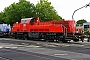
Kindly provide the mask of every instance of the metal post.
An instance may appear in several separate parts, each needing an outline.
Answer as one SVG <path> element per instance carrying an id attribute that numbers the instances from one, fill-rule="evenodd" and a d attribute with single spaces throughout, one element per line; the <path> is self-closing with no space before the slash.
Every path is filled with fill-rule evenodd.
<path id="1" fill-rule="evenodd" d="M 74 17 L 75 12 L 85 7 L 87 8 L 87 6 L 90 6 L 90 2 L 89 4 L 87 4 L 84 6 L 79 8 L 74 11 L 72 16 L 72 20 L 74 20 L 73 15 Z"/>

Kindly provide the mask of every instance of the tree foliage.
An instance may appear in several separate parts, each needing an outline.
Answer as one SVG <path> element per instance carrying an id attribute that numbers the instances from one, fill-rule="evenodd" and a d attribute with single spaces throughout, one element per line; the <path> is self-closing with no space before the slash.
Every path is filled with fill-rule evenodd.
<path id="1" fill-rule="evenodd" d="M 15 3 L 13 3 L 9 6 L 5 8 L 4 8 L 3 12 L 0 13 L 0 20 L 2 20 L 6 22 L 7 23 L 12 24 L 18 21 L 18 22 L 22 19 L 20 18 L 25 18 L 36 17 L 40 17 L 42 21 L 54 20 L 52 19 L 57 20 L 63 19 L 57 14 L 57 13 L 53 6 L 51 6 L 51 2 L 48 2 L 48 0 L 40 0 L 35 6 L 32 2 L 31 4 L 30 1 L 23 0 L 19 0 L 19 2 L 17 3 L 13 2 Z"/>
<path id="2" fill-rule="evenodd" d="M 36 16 L 40 17 L 40 19 L 44 21 L 53 20 L 53 19 L 58 20 L 62 19 L 57 13 L 53 6 L 51 6 L 51 2 L 48 2 L 48 0 L 40 0 L 36 5 Z"/>
<path id="3" fill-rule="evenodd" d="M 5 13 L 3 12 L 1 12 L 0 15 L 0 21 L 4 21 L 6 16 L 5 17 Z"/>
<path id="4" fill-rule="evenodd" d="M 82 20 L 79 20 L 76 22 L 78 27 L 80 24 L 82 27 L 83 23 L 88 22 L 84 19 L 80 19 Z"/>
<path id="5" fill-rule="evenodd" d="M 6 16 L 5 19 L 6 22 L 12 24 L 17 21 L 20 21 L 21 18 L 33 17 L 35 15 L 34 10 L 35 7 L 34 4 L 31 3 L 25 0 L 19 0 L 19 2 L 18 3 L 14 3 L 10 5 L 10 6 L 5 8 L 4 11 Z"/>

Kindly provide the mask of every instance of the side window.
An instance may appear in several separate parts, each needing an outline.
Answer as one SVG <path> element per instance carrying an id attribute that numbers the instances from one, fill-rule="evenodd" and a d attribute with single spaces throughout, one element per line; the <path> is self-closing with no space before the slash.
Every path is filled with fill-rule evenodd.
<path id="1" fill-rule="evenodd" d="M 88 31 L 87 30 L 89 27 L 89 25 L 84 25 L 84 31 Z"/>
<path id="2" fill-rule="evenodd" d="M 33 18 L 33 20 L 32 18 L 30 22 L 33 23 L 31 22 L 36 22 L 36 18 Z"/>

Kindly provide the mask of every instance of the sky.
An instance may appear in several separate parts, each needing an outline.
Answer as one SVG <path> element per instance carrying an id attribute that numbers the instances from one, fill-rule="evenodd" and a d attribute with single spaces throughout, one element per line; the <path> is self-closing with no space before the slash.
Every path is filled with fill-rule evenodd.
<path id="1" fill-rule="evenodd" d="M 57 12 L 63 19 L 68 20 L 72 20 L 72 15 L 75 10 L 89 3 L 90 1 L 90 0 L 49 0 L 47 1 L 51 2 L 51 4 L 55 9 Z M 81 19 L 84 19 L 88 21 L 89 23 L 90 21 L 90 7 L 88 6 L 87 8 L 83 8 L 75 12 L 74 16 L 73 16 L 75 21 L 77 21 Z M 20 0 L 1 0 L 0 3 L 0 11 L 3 11 L 5 7 L 6 7 L 13 3 L 13 2 L 17 2 Z M 36 4 L 39 0 L 26 0 L 29 1 L 32 3 Z"/>

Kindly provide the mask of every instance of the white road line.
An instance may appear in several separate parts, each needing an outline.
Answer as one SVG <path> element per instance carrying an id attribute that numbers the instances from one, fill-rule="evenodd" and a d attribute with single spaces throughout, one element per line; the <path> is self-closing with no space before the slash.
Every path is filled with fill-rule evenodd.
<path id="1" fill-rule="evenodd" d="M 24 44 L 26 43 L 21 43 Z"/>
<path id="2" fill-rule="evenodd" d="M 32 48 L 36 47 L 37 48 L 41 46 L 30 45 L 31 46 L 24 46 L 27 47 L 34 47 Z"/>
<path id="3" fill-rule="evenodd" d="M 5 48 L 13 48 L 14 49 L 19 47 L 2 47 Z"/>
<path id="4" fill-rule="evenodd" d="M 0 46 L 0 49 L 4 47 Z"/>
<path id="5" fill-rule="evenodd" d="M 53 54 L 58 56 L 61 55 L 69 55 L 67 54 Z"/>
<path id="6" fill-rule="evenodd" d="M 56 57 L 64 58 L 68 59 L 72 59 L 85 58 L 89 58 L 90 60 L 90 55 L 88 54 L 80 53 L 67 51 L 57 50 L 50 49 L 44 48 L 26 48 L 28 49 L 22 48 L 18 48 L 18 50 L 21 50 L 31 52 L 42 54 Z"/>

